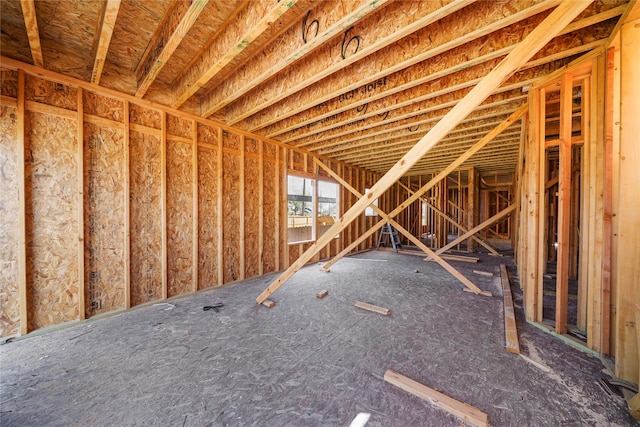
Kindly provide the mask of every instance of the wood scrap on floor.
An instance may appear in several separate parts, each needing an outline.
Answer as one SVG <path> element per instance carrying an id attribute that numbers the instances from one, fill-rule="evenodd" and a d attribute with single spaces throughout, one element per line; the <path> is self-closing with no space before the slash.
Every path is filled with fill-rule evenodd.
<path id="1" fill-rule="evenodd" d="M 271 300 L 267 299 L 265 299 L 262 303 L 262 305 L 264 305 L 268 307 L 269 308 L 271 308 L 275 306 L 275 302 Z"/>
<path id="2" fill-rule="evenodd" d="M 488 426 L 488 418 L 487 414 L 472 406 L 454 399 L 444 394 L 391 370 L 387 370 L 384 376 L 384 380 L 420 398 L 431 401 L 435 405 L 460 418 L 467 422 L 476 426 Z"/>
<path id="3" fill-rule="evenodd" d="M 477 263 L 479 260 L 479 258 L 460 255 L 446 254 L 441 254 L 440 257 L 446 260 L 452 261 L 456 261 L 473 263 Z M 433 261 L 435 260 L 429 257 L 428 257 L 424 259 L 427 261 Z"/>
<path id="4" fill-rule="evenodd" d="M 494 274 L 491 272 L 477 270 L 473 270 L 473 273 L 485 276 L 488 276 L 493 277 Z"/>
<path id="5" fill-rule="evenodd" d="M 509 280 L 505 265 L 501 263 L 500 268 L 501 283 L 503 291 L 504 309 L 505 336 L 506 344 L 506 349 L 510 352 L 516 354 L 520 354 L 520 348 L 518 338 L 513 301 Z"/>
<path id="6" fill-rule="evenodd" d="M 328 295 L 329 291 L 328 290 L 324 290 L 316 294 L 316 297 L 319 298 L 323 298 Z"/>
<path id="7" fill-rule="evenodd" d="M 381 307 L 366 303 L 358 301 L 355 304 L 355 306 L 363 309 L 379 313 L 385 315 L 389 315 L 391 312 L 391 310 L 386 308 Z"/>

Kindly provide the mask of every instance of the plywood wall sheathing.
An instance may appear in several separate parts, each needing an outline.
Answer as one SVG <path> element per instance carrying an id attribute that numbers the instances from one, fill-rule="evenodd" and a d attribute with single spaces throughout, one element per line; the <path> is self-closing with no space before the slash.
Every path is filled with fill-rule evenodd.
<path id="1" fill-rule="evenodd" d="M 217 218 L 219 218 L 218 204 L 219 192 L 217 177 L 217 172 L 220 166 L 217 162 L 218 129 L 198 124 L 198 140 L 199 144 L 198 151 L 198 187 L 199 226 L 198 234 L 199 253 L 198 258 L 199 262 L 198 275 L 199 288 L 201 289 L 219 285 L 218 278 L 218 266 L 219 254 L 218 249 Z"/>
<path id="2" fill-rule="evenodd" d="M 28 317 L 30 330 L 77 319 L 79 312 L 78 307 L 79 289 L 77 221 L 78 204 L 76 195 L 77 187 L 77 124 L 73 121 L 55 116 L 28 112 L 25 123 L 25 156 L 27 237 L 27 265 Z M 34 94 L 32 86 L 26 93 Z M 75 105 L 75 99 L 66 102 Z"/>
<path id="3" fill-rule="evenodd" d="M 168 296 L 174 296 L 191 291 L 193 278 L 192 272 L 193 258 L 192 260 L 193 212 L 187 208 L 193 205 L 192 180 L 192 151 L 194 147 L 190 143 L 179 141 L 174 141 L 172 135 L 168 135 L 167 148 L 167 272 Z M 179 126 L 185 133 L 190 131 L 189 123 L 184 123 L 185 126 Z"/>
<path id="4" fill-rule="evenodd" d="M 18 334 L 20 330 L 19 258 L 20 238 L 20 204 L 19 191 L 22 161 L 19 157 L 22 151 L 18 146 L 19 142 L 17 137 L 18 127 L 18 113 L 17 108 L 3 105 L 0 108 L 0 156 L 3 172 L 0 176 L 0 216 L 5 219 L 0 224 L 0 258 L 1 262 L 0 271 L 0 336 L 9 336 Z M 2 71 L 0 75 L 4 78 L 6 71 Z"/>
<path id="5" fill-rule="evenodd" d="M 130 131 L 130 182 L 131 264 L 131 304 L 135 305 L 162 298 L 161 225 L 161 158 L 160 140 L 157 136 L 146 135 L 140 132 Z"/>
<path id="6" fill-rule="evenodd" d="M 124 271 L 124 157 L 124 128 L 107 128 L 84 122 L 84 235 L 85 257 L 84 275 L 85 293 L 85 312 L 89 316 L 125 307 Z M 93 103 L 85 101 L 85 107 Z"/>

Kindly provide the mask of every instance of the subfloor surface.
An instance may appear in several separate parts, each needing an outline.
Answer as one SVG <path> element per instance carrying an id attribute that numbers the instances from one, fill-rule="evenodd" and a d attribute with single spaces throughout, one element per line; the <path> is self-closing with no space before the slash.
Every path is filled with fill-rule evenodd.
<path id="1" fill-rule="evenodd" d="M 512 258 L 473 254 L 481 258 L 479 263 L 450 262 L 493 298 L 463 292 L 463 286 L 440 266 L 416 256 L 373 251 L 340 260 L 325 274 L 317 263 L 303 268 L 271 296 L 277 305 L 271 309 L 255 304 L 255 299 L 277 276 L 273 275 L 148 306 L 0 345 L 0 425 L 6 426 L 347 426 L 360 413 L 371 414 L 367 426 L 460 426 L 465 422 L 383 380 L 386 369 L 394 370 L 486 413 L 492 426 L 634 426 L 622 396 L 608 393 L 597 381 L 608 377 L 599 359 L 523 322 L 521 293 L 514 287 L 521 351 L 535 364 L 505 350 L 502 298 L 499 277 L 499 262 L 506 263 L 513 275 Z M 354 307 L 356 300 L 391 309 L 388 317 Z M 326 288 L 330 294 L 321 300 L 315 295 Z M 493 277 L 478 275 L 473 270 L 493 272 Z M 223 302 L 218 311 L 202 309 Z"/>

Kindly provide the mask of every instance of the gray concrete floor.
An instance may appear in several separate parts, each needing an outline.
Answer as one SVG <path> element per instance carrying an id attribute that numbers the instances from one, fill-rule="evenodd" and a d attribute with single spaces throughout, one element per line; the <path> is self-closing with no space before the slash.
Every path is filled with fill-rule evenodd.
<path id="1" fill-rule="evenodd" d="M 465 425 L 460 419 L 382 380 L 385 371 L 389 368 L 487 413 L 492 426 L 634 426 L 622 396 L 607 394 L 597 380 L 608 377 L 600 360 L 522 322 L 521 308 L 517 312 L 521 350 L 539 366 L 505 350 L 502 301 L 497 264 L 504 262 L 511 266 L 511 258 L 482 255 L 479 264 L 451 262 L 480 287 L 495 294 L 491 298 L 464 292 L 461 284 L 438 265 L 410 255 L 371 251 L 339 261 L 328 274 L 320 271 L 318 264 L 305 267 L 271 296 L 277 305 L 271 309 L 255 304 L 255 298 L 276 276 L 265 277 L 173 300 L 168 304 L 151 305 L 0 345 L 0 425 L 9 426 L 347 426 L 360 413 L 371 414 L 367 426 L 436 426 Z M 353 307 L 357 300 L 392 309 L 387 317 Z M 202 309 L 219 301 L 225 304 L 218 312 Z M 474 274 L 473 270 L 493 271 L 495 278 Z M 318 300 L 314 294 L 328 288 L 329 296 Z"/>

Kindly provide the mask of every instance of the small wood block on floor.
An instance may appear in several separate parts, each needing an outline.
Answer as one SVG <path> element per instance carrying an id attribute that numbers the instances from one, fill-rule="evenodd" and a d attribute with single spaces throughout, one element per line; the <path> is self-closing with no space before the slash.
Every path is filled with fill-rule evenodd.
<path id="1" fill-rule="evenodd" d="M 319 298 L 323 298 L 329 294 L 328 290 L 324 290 L 316 294 L 316 297 Z"/>
<path id="2" fill-rule="evenodd" d="M 440 254 L 440 257 L 445 260 L 452 261 L 468 262 L 473 263 L 477 263 L 479 260 L 479 258 L 460 255 Z M 425 261 L 434 261 L 434 259 L 426 256 Z"/>
<path id="3" fill-rule="evenodd" d="M 477 270 L 473 270 L 473 273 L 485 276 L 488 276 L 493 277 L 493 273 L 491 272 Z"/>
<path id="4" fill-rule="evenodd" d="M 355 303 L 355 307 L 356 306 L 363 309 L 379 313 L 385 315 L 389 315 L 391 311 L 390 309 L 385 308 L 366 303 L 358 301 Z"/>
<path id="5" fill-rule="evenodd" d="M 458 401 L 446 395 L 391 370 L 387 370 L 384 376 L 384 380 L 420 398 L 431 401 L 435 405 L 471 424 L 477 426 L 488 426 L 488 418 L 487 414 L 472 406 Z"/>
<path id="6" fill-rule="evenodd" d="M 266 307 L 271 308 L 275 306 L 275 302 L 271 300 L 267 299 L 263 301 L 262 304 L 263 305 L 268 306 Z"/>
<path id="7" fill-rule="evenodd" d="M 520 350 L 514 311 L 512 295 L 505 264 L 500 264 L 500 273 L 503 292 L 504 308 L 505 337 L 506 343 L 506 349 L 510 352 L 516 354 L 520 354 Z"/>

